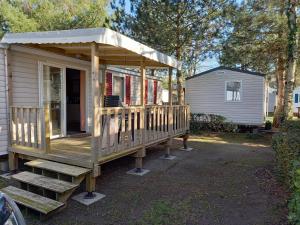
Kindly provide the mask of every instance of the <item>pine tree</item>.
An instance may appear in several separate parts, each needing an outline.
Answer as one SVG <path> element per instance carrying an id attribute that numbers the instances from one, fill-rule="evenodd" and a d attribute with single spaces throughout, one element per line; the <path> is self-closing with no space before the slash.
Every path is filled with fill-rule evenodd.
<path id="1" fill-rule="evenodd" d="M 128 14 L 125 9 L 125 1 L 121 0 L 119 1 L 115 0 L 111 6 L 115 11 L 115 19 L 114 28 L 146 44 L 167 54 L 174 55 L 176 59 L 184 62 L 183 69 L 183 73 L 177 69 L 177 87 L 179 103 L 183 101 L 183 83 L 184 75 L 192 75 L 196 70 L 197 62 L 201 59 L 207 57 L 208 53 L 215 49 L 215 42 L 218 38 L 220 34 L 220 30 L 224 23 L 222 15 L 226 6 L 230 5 L 228 0 L 201 1 L 197 0 L 187 1 L 177 1 L 131 0 L 131 10 Z"/>
<path id="2" fill-rule="evenodd" d="M 107 11 L 108 0 L 96 0 L 92 1 L 88 0 L 0 0 L 0 38 L 6 31 L 15 32 L 40 31 L 82 28 L 105 26 L 109 26 L 109 19 Z"/>

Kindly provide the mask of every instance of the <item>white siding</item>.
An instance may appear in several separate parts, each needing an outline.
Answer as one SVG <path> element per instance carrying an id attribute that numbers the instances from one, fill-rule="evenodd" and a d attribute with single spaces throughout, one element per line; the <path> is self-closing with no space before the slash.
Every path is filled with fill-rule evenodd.
<path id="1" fill-rule="evenodd" d="M 190 104 L 192 113 L 201 113 L 222 115 L 229 121 L 240 124 L 258 125 L 263 123 L 265 119 L 264 111 L 265 107 L 265 81 L 264 77 L 255 75 L 227 70 L 221 69 L 223 70 L 218 70 L 193 78 L 186 81 L 186 100 L 188 104 Z M 242 85 L 241 102 L 225 102 L 225 81 L 242 81 Z"/>
<path id="2" fill-rule="evenodd" d="M 43 56 L 45 54 L 38 54 L 38 52 L 31 53 L 31 49 L 28 49 L 28 52 L 23 52 L 24 48 L 22 51 L 15 50 L 11 50 L 9 56 L 9 62 L 10 68 L 12 75 L 12 105 L 17 106 L 39 106 L 39 75 L 38 66 L 39 62 L 44 63 L 54 64 L 61 67 L 65 67 L 77 69 L 83 69 L 88 71 L 86 75 L 88 80 L 87 82 L 90 87 L 91 83 L 90 74 L 90 66 L 83 62 L 81 64 L 80 61 L 74 62 L 72 58 L 63 57 L 63 59 L 59 57 L 54 57 L 56 56 L 49 52 L 49 57 Z M 91 126 L 91 107 L 91 102 L 92 98 L 90 88 L 87 87 L 88 101 L 87 100 L 88 108 L 88 126 Z M 0 87 L 2 82 L 0 78 Z"/>
<path id="3" fill-rule="evenodd" d="M 140 103 L 140 77 L 136 76 L 132 76 L 131 83 L 131 104 L 134 105 L 139 105 Z"/>
<path id="4" fill-rule="evenodd" d="M 5 60 L 5 51 L 4 49 L 0 47 L 0 155 L 6 154 L 8 149 L 8 118 L 7 114 L 8 110 L 6 94 L 6 80 L 5 73 L 6 75 Z"/>
<path id="5" fill-rule="evenodd" d="M 294 113 L 298 113 L 298 107 L 300 107 L 300 87 L 296 87 L 293 92 L 293 111 Z M 298 94 L 298 101 L 295 100 L 296 94 Z"/>

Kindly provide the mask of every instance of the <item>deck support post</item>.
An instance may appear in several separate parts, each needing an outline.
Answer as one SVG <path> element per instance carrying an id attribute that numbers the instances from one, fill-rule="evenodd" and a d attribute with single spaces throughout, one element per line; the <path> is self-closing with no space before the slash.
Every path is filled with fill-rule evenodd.
<path id="1" fill-rule="evenodd" d="M 166 149 L 165 156 L 163 157 L 168 158 L 169 158 L 171 154 L 170 155 L 171 150 L 172 140 L 171 138 L 166 142 L 165 147 Z"/>
<path id="2" fill-rule="evenodd" d="M 189 136 L 189 134 L 185 134 L 182 138 L 183 138 L 183 147 L 184 149 L 188 149 L 187 143 Z"/>
<path id="3" fill-rule="evenodd" d="M 96 186 L 96 177 L 94 177 L 92 172 L 90 173 L 86 176 L 86 189 L 87 193 L 85 197 L 86 198 L 92 198 L 94 197 L 94 193 L 92 192 L 95 192 Z"/>
<path id="4" fill-rule="evenodd" d="M 8 154 L 9 162 L 9 168 L 10 172 L 15 172 L 18 168 L 18 160 L 17 153 L 11 152 L 9 150 Z"/>
<path id="5" fill-rule="evenodd" d="M 135 160 L 135 171 L 136 173 L 140 173 L 142 172 L 143 164 L 143 157 L 147 156 L 146 155 L 146 152 L 145 147 L 143 147 L 134 154 Z"/>

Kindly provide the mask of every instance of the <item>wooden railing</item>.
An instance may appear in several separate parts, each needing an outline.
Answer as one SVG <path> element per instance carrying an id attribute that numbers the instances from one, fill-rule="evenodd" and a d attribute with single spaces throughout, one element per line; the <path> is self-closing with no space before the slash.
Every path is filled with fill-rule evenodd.
<path id="1" fill-rule="evenodd" d="M 101 138 L 102 146 L 99 150 L 99 156 L 104 156 L 108 155 L 142 145 L 149 145 L 158 141 L 165 139 L 170 136 L 182 133 L 189 129 L 189 107 L 185 105 L 181 106 L 169 106 L 167 105 L 161 106 L 157 106 L 135 107 L 103 108 L 101 113 L 102 117 L 102 134 Z"/>
<path id="2" fill-rule="evenodd" d="M 23 106 L 25 107 L 10 107 L 10 139 L 12 144 L 37 148 L 41 148 L 41 125 L 40 121 L 42 109 L 38 107 L 29 107 Z"/>
<path id="3" fill-rule="evenodd" d="M 181 106 L 177 105 L 170 106 L 166 105 L 159 106 L 154 104 L 153 106 L 139 107 L 110 107 L 102 108 L 101 113 L 101 135 L 100 139 L 101 144 L 98 150 L 98 156 L 105 156 L 141 146 L 148 146 L 166 138 L 186 132 L 189 128 L 189 107 L 186 105 Z M 36 107 L 18 107 L 10 107 L 10 125 L 11 145 L 17 145 L 37 148 L 47 152 L 50 148 L 49 107 L 42 108 Z"/>

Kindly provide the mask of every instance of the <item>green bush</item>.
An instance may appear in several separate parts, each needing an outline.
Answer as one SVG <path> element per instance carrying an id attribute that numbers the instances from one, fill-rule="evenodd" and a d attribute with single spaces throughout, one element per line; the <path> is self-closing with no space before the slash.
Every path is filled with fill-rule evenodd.
<path id="1" fill-rule="evenodd" d="M 192 133 L 198 133 L 202 131 L 224 132 L 233 132 L 236 130 L 236 126 L 234 124 L 227 122 L 225 117 L 219 115 L 209 114 L 197 113 L 195 114 L 191 114 L 190 129 Z"/>
<path id="2" fill-rule="evenodd" d="M 271 130 L 272 128 L 272 122 L 268 120 L 267 122 L 266 120 L 265 126 L 265 130 Z"/>
<path id="3" fill-rule="evenodd" d="M 300 161 L 296 160 L 294 161 L 293 162 L 293 166 L 291 175 L 293 182 L 292 186 L 293 188 L 291 198 L 288 205 L 289 213 L 288 218 L 292 225 L 293 224 L 299 225 L 300 223 Z"/>
<path id="4" fill-rule="evenodd" d="M 272 142 L 272 146 L 275 151 L 276 161 L 276 170 L 278 173 L 280 179 L 292 193 L 291 198 L 288 205 L 289 209 L 289 219 L 292 224 L 300 225 L 300 121 L 286 121 L 281 127 L 280 133 L 273 135 Z"/>

